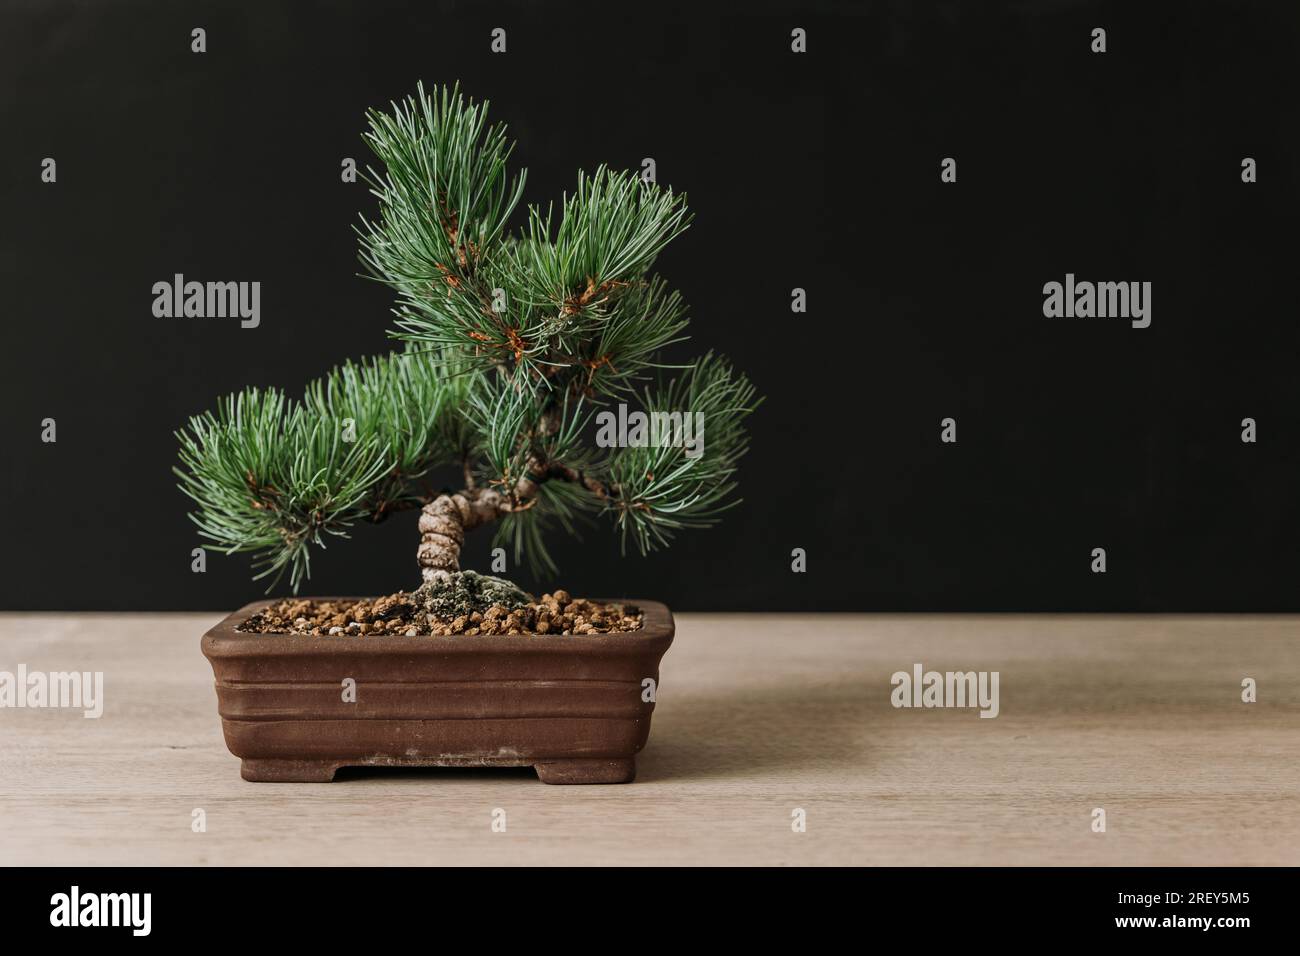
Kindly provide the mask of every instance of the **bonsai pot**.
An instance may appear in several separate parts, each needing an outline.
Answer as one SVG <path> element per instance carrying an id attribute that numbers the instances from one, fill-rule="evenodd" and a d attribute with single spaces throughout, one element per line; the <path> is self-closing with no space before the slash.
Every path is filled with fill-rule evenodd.
<path id="1" fill-rule="evenodd" d="M 260 600 L 230 615 L 202 636 L 202 651 L 212 665 L 226 745 L 242 762 L 242 777 L 249 781 L 328 782 L 345 766 L 533 766 L 543 783 L 630 783 L 635 777 L 635 756 L 647 742 L 661 659 L 674 638 L 674 619 L 665 604 L 628 600 L 644 612 L 640 631 L 584 635 L 320 636 L 239 632 L 239 625 L 273 602 Z"/>

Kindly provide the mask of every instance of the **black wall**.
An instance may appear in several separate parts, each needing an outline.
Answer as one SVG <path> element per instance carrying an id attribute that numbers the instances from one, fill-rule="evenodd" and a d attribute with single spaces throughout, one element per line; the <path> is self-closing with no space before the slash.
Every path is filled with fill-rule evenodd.
<path id="1" fill-rule="evenodd" d="M 458 81 L 512 127 L 532 202 L 559 196 L 581 168 L 656 160 L 659 180 L 687 191 L 698 220 L 659 262 L 693 307 L 693 349 L 727 351 L 767 395 L 741 477 L 746 501 L 720 528 L 684 536 L 670 552 L 624 558 L 604 527 L 558 546 L 563 584 L 578 593 L 659 597 L 681 610 L 1298 610 L 1300 443 L 1296 294 L 1298 20 L 1296 3 L 860 4 L 715 15 L 703 3 L 582 6 L 467 3 L 5 3 L 0 38 L 0 267 L 3 271 L 3 606 L 12 609 L 229 609 L 261 594 L 244 557 L 211 555 L 206 575 L 189 569 L 196 538 L 173 478 L 174 430 L 220 395 L 251 383 L 297 388 L 338 360 L 388 349 L 389 293 L 358 277 L 352 223 L 372 205 L 363 185 L 340 182 L 341 158 L 365 159 L 362 112 L 427 84 Z M 415 583 L 415 516 L 408 513 L 315 555 L 310 593 L 380 593 Z M 1043 318 L 1041 286 L 1070 272 L 1083 279 L 1152 281 L 1153 324 Z M 153 318 L 151 284 L 180 272 L 191 278 L 262 281 L 262 322 Z M 480 533 L 468 544 L 468 565 L 485 568 L 489 541 Z M 793 26 L 808 29 L 809 53 L 789 51 Z M 790 314 L 794 286 L 808 289 L 809 313 Z M 957 419 L 958 444 L 940 443 L 940 419 Z M 490 53 L 489 31 L 507 28 L 508 53 Z M 958 159 L 958 183 L 940 183 L 939 162 Z M 207 29 L 208 53 L 190 53 L 192 27 Z M 1107 549 L 1108 573 L 1090 573 L 1092 548 Z M 1108 30 L 1108 53 L 1089 52 L 1095 26 Z M 1258 160 L 1259 182 L 1240 182 L 1244 156 Z M 807 574 L 790 572 L 793 547 L 808 550 Z M 39 181 L 45 156 L 57 158 L 57 184 Z M 44 417 L 57 419 L 57 444 L 39 440 Z M 1258 443 L 1239 440 L 1246 416 L 1258 420 Z"/>

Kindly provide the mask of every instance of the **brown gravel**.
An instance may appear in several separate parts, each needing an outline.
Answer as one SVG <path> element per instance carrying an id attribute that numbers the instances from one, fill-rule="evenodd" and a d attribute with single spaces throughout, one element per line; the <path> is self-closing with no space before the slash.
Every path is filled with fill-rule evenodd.
<path id="1" fill-rule="evenodd" d="M 250 618 L 238 629 L 243 632 L 311 635 L 346 634 L 350 635 L 397 634 L 411 636 L 503 634 L 508 635 L 583 634 L 637 631 L 643 625 L 640 609 L 620 604 L 604 604 L 570 597 L 563 589 L 553 594 L 544 594 L 540 601 L 510 611 L 500 604 L 446 621 L 424 612 L 408 592 L 398 592 L 381 598 L 350 601 L 281 600 Z"/>

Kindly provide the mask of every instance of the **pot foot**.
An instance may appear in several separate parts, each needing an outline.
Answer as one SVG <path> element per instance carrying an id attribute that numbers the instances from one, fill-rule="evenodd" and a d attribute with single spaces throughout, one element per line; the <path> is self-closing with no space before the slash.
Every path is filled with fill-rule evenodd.
<path id="1" fill-rule="evenodd" d="M 539 778 L 543 783 L 557 785 L 580 784 L 608 784 L 631 783 L 635 778 L 635 757 L 610 759 L 574 759 L 549 761 L 535 764 L 535 769 Z"/>
<path id="2" fill-rule="evenodd" d="M 309 783 L 332 782 L 339 765 L 332 762 L 307 760 L 273 759 L 246 759 L 242 760 L 241 775 L 244 780 L 256 782 L 298 782 Z"/>

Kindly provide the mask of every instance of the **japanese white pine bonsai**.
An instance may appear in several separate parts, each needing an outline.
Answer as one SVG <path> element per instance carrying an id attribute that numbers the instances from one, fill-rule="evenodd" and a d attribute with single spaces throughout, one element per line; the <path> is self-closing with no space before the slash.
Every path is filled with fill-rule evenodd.
<path id="1" fill-rule="evenodd" d="M 557 526 L 572 534 L 577 519 L 605 515 L 644 552 L 668 543 L 678 530 L 708 526 L 734 502 L 736 466 L 749 444 L 744 421 L 756 405 L 754 387 L 723 358 L 709 354 L 684 367 L 661 364 L 660 350 L 685 338 L 686 309 L 679 295 L 651 270 L 658 255 L 691 221 L 683 197 L 634 175 L 606 169 L 582 175 L 557 211 L 529 206 L 520 229 L 509 226 L 524 189 L 524 171 L 511 178 L 506 163 L 513 149 L 503 126 L 487 124 L 487 104 L 475 105 L 454 89 L 427 95 L 421 84 L 416 95 L 384 112 L 370 111 L 365 139 L 383 166 L 363 174 L 378 202 L 377 218 L 357 228 L 365 271 L 396 291 L 394 337 L 405 342 L 400 352 L 338 367 L 310 385 L 298 402 L 276 389 L 249 388 L 223 399 L 180 431 L 179 485 L 197 506 L 191 516 L 204 538 L 226 553 L 253 552 L 257 577 L 288 575 L 295 591 L 308 573 L 311 549 L 363 522 L 379 522 L 394 512 L 420 509 L 418 559 L 426 589 L 448 587 L 460 576 L 459 555 L 466 531 L 495 522 L 499 541 L 540 572 L 556 571 L 544 539 Z M 601 412 L 622 403 L 643 412 L 649 424 L 617 447 L 591 438 Z M 456 466 L 458 489 L 432 487 L 432 475 L 445 466 Z M 703 432 L 681 442 L 681 422 L 698 422 Z"/>

